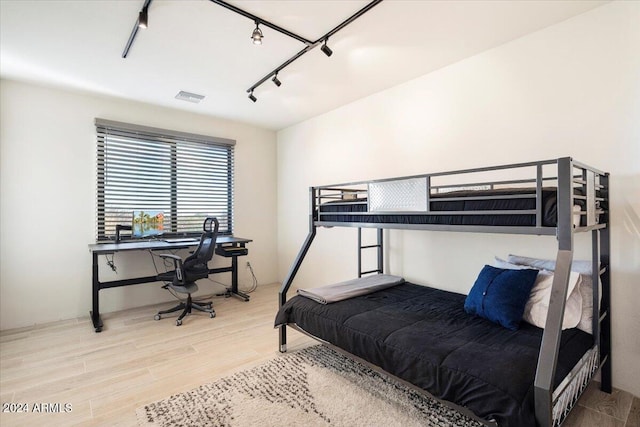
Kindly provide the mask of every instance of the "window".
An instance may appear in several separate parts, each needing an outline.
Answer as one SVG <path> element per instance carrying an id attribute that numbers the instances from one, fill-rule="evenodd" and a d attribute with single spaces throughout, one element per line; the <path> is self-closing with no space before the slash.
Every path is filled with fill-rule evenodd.
<path id="1" fill-rule="evenodd" d="M 220 234 L 231 234 L 233 230 L 233 170 L 235 141 L 226 139 L 152 128 L 100 119 L 96 119 L 97 139 L 97 241 L 111 239 L 115 234 L 116 225 L 132 225 L 133 211 L 160 211 L 164 213 L 163 232 L 164 236 L 200 234 L 205 216 L 215 216 L 220 221 Z"/>

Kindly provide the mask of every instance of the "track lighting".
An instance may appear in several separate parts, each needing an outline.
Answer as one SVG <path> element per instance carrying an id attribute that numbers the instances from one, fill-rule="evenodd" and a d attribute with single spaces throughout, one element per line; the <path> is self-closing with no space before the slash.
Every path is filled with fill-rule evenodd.
<path id="1" fill-rule="evenodd" d="M 294 33 L 251 13 L 237 7 L 224 0 L 208 0 L 211 2 L 227 9 L 248 19 L 253 20 L 256 26 L 252 33 L 251 37 L 253 44 L 261 45 L 264 37 L 263 33 L 259 26 L 260 24 L 284 35 L 292 38 L 304 44 L 303 48 L 290 58 L 256 82 L 247 90 L 249 99 L 253 102 L 258 101 L 252 91 L 270 79 L 278 88 L 282 83 L 278 78 L 277 73 L 316 47 L 320 46 L 323 53 L 329 57 L 333 54 L 332 50 L 327 46 L 328 39 L 366 13 L 384 0 L 369 0 L 368 4 L 363 7 L 351 16 L 317 39 L 311 40 Z M 126 58 L 136 36 L 140 28 L 147 28 L 148 24 L 148 8 L 153 0 L 143 0 L 143 5 L 135 22 L 129 38 L 122 54 L 122 58 Z"/>
<path id="2" fill-rule="evenodd" d="M 322 52 L 326 54 L 325 55 L 329 57 L 331 56 L 333 52 L 332 51 L 327 45 L 327 43 L 328 39 L 325 39 L 324 43 L 321 48 Z"/>
<path id="3" fill-rule="evenodd" d="M 264 37 L 262 32 L 259 27 L 259 22 L 255 20 L 256 26 L 256 27 L 253 32 L 251 38 L 253 40 L 253 44 L 260 45 L 262 44 L 262 38 Z"/>
<path id="4" fill-rule="evenodd" d="M 139 13 L 138 23 L 138 27 L 141 28 L 146 29 L 148 26 L 148 7 L 143 7 L 143 8 Z"/>
<path id="5" fill-rule="evenodd" d="M 148 26 L 148 10 L 150 5 L 153 0 L 144 0 L 142 7 L 139 12 L 138 16 L 134 23 L 134 25 L 128 40 L 126 44 L 122 54 L 122 58 L 126 58 L 139 30 L 142 29 L 146 29 Z"/>

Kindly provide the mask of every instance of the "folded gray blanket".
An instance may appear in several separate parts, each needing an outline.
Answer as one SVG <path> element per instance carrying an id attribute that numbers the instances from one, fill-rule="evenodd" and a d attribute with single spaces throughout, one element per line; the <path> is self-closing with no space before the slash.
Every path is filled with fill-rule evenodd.
<path id="1" fill-rule="evenodd" d="M 371 293 L 394 286 L 404 283 L 404 279 L 397 276 L 382 274 L 378 274 L 359 278 L 326 286 L 307 289 L 300 289 L 296 292 L 300 295 L 311 299 L 322 304 L 327 304 Z"/>

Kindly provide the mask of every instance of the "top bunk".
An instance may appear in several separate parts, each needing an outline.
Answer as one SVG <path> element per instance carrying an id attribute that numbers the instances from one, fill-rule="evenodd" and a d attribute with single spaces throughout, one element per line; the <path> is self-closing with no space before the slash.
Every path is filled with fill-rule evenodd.
<path id="1" fill-rule="evenodd" d="M 608 223 L 608 174 L 567 157 L 549 160 L 453 171 L 314 187 L 310 188 L 312 226 L 330 227 L 335 226 L 501 233 L 547 235 L 559 235 L 604 228 Z"/>

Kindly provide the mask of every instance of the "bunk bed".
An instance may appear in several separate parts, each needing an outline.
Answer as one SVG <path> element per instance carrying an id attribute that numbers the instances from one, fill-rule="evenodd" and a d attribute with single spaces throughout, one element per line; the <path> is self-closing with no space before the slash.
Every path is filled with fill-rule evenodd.
<path id="1" fill-rule="evenodd" d="M 279 351 L 286 352 L 286 329 L 290 327 L 374 366 L 455 407 L 469 411 L 487 425 L 512 426 L 558 426 L 562 423 L 593 376 L 600 370 L 602 391 L 611 392 L 610 301 L 609 175 L 566 156 L 550 160 L 325 186 L 311 187 L 309 196 L 309 232 L 279 292 L 279 309 L 275 323 L 279 330 Z M 558 244 L 548 312 L 541 328 L 522 322 L 519 329 L 511 330 L 463 311 L 464 295 L 407 283 L 326 305 L 301 296 L 287 297 L 287 293 L 314 239 L 317 229 L 323 227 L 358 227 L 358 277 L 383 273 L 383 229 L 395 229 L 522 234 L 555 236 Z M 588 332 L 574 328 L 562 329 L 574 251 L 574 233 L 591 232 L 592 321 Z M 377 269 L 362 271 L 362 250 L 377 249 Z M 377 229 L 377 244 L 362 245 L 362 228 Z"/>

